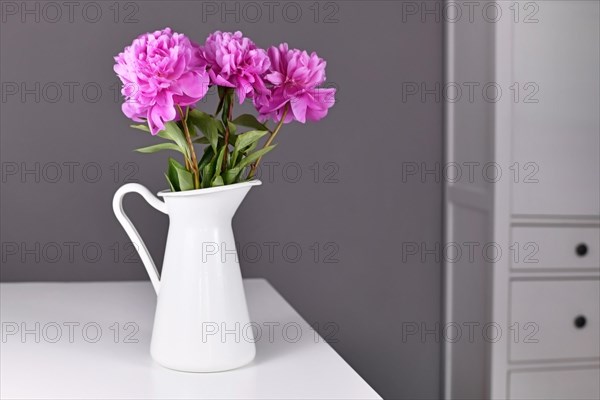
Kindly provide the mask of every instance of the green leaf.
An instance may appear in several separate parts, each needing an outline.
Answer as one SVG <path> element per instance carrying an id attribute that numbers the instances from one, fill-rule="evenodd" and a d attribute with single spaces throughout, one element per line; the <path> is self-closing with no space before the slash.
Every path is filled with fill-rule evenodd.
<path id="1" fill-rule="evenodd" d="M 213 181 L 211 186 L 213 187 L 222 186 L 224 185 L 224 182 L 222 177 L 220 176 L 216 176 Z"/>
<path id="2" fill-rule="evenodd" d="M 220 175 L 221 170 L 223 162 L 224 156 L 226 149 L 226 148 L 224 145 L 219 152 L 218 156 L 216 160 L 215 167 L 215 175 Z"/>
<path id="3" fill-rule="evenodd" d="M 224 125 L 223 125 L 222 121 L 215 117 L 213 117 L 214 120 L 217 126 L 218 131 L 220 136 L 224 136 L 223 135 L 225 131 Z"/>
<path id="4" fill-rule="evenodd" d="M 238 167 L 243 168 L 244 168 L 250 165 L 277 146 L 278 145 L 273 145 L 266 147 L 256 151 L 243 158 L 240 162 L 238 166 Z"/>
<path id="5" fill-rule="evenodd" d="M 217 113 L 221 112 L 223 105 L 223 100 L 224 99 L 220 98 L 215 114 L 219 114 Z"/>
<path id="6" fill-rule="evenodd" d="M 253 130 L 238 135 L 235 145 L 235 149 L 241 151 L 264 136 L 270 132 L 263 130 Z"/>
<path id="7" fill-rule="evenodd" d="M 236 167 L 231 169 L 230 169 L 222 173 L 224 184 L 231 184 L 236 182 L 240 173 L 242 170 L 242 168 Z"/>
<path id="8" fill-rule="evenodd" d="M 179 167 L 176 171 L 177 173 L 180 189 L 181 191 L 192 190 L 194 189 L 194 181 L 193 174 L 185 169 L 179 169 Z"/>
<path id="9" fill-rule="evenodd" d="M 196 138 L 191 142 L 199 144 L 205 144 L 205 145 L 209 144 L 209 142 L 207 138 L 203 136 L 200 136 Z"/>
<path id="10" fill-rule="evenodd" d="M 247 148 L 243 151 L 244 155 L 251 153 L 253 151 L 254 151 L 258 144 L 258 141 L 257 141 L 253 143 Z"/>
<path id="11" fill-rule="evenodd" d="M 236 154 L 234 150 L 234 156 L 232 156 L 232 165 L 237 165 L 239 157 L 241 156 L 245 156 L 253 152 L 257 146 L 259 141 L 255 141 L 248 147 L 242 151 Z"/>
<path id="12" fill-rule="evenodd" d="M 235 144 L 239 135 L 236 134 L 237 128 L 235 125 L 230 122 L 228 122 L 229 129 L 230 131 L 228 143 L 231 145 L 235 146 Z"/>
<path id="13" fill-rule="evenodd" d="M 136 125 L 130 125 L 131 128 L 137 129 L 145 132 L 150 133 L 150 130 L 147 124 L 140 124 Z"/>
<path id="14" fill-rule="evenodd" d="M 168 174 L 166 173 L 164 174 L 167 181 L 172 192 L 176 192 L 178 190 L 176 190 L 174 185 L 171 181 Z"/>
<path id="15" fill-rule="evenodd" d="M 220 100 L 217 108 L 216 113 L 217 114 L 222 110 L 225 97 L 229 90 L 231 90 L 232 89 L 221 86 L 217 86 L 218 92 L 218 96 Z"/>
<path id="16" fill-rule="evenodd" d="M 213 177 L 215 171 L 214 168 L 214 163 L 212 162 L 207 163 L 202 170 L 202 178 L 201 187 L 204 188 L 209 187 Z"/>
<path id="17" fill-rule="evenodd" d="M 216 152 L 218 142 L 219 122 L 215 118 L 208 114 L 195 109 L 190 111 L 189 117 L 192 123 L 201 131 L 215 151 Z"/>
<path id="18" fill-rule="evenodd" d="M 228 121 L 228 126 L 230 131 L 230 135 L 235 136 L 237 131 L 237 128 L 235 124 L 230 121 Z"/>
<path id="19" fill-rule="evenodd" d="M 234 168 L 237 164 L 239 156 L 240 153 L 234 149 L 229 160 L 230 165 Z"/>
<path id="20" fill-rule="evenodd" d="M 187 122 L 188 130 L 189 132 L 192 139 L 193 139 L 197 136 L 198 136 L 196 127 L 193 123 L 189 117 L 188 118 Z M 182 124 L 180 120 L 178 124 Z M 185 132 L 184 133 L 185 135 Z"/>
<path id="21" fill-rule="evenodd" d="M 214 151 L 213 151 L 212 147 L 206 147 L 203 155 L 199 162 L 198 167 L 199 165 L 199 170 L 202 170 L 207 164 L 208 165 L 215 155 Z"/>
<path id="22" fill-rule="evenodd" d="M 173 188 L 179 191 L 191 190 L 194 189 L 194 181 L 192 173 L 186 170 L 182 165 L 172 158 L 169 158 L 169 167 L 167 177 Z"/>
<path id="23" fill-rule="evenodd" d="M 177 171 L 178 167 L 184 168 L 177 161 L 172 158 L 168 158 L 168 168 L 166 176 L 171 186 L 173 191 L 180 191 L 178 176 Z"/>
<path id="24" fill-rule="evenodd" d="M 159 132 L 158 136 L 162 138 L 174 141 L 180 148 L 182 152 L 189 161 L 190 158 L 189 151 L 187 146 L 187 142 L 185 138 L 184 134 L 176 123 L 172 121 L 165 122 L 165 129 Z"/>
<path id="25" fill-rule="evenodd" d="M 224 125 L 228 122 L 228 117 L 229 111 L 233 101 L 233 91 L 231 90 L 225 90 L 224 94 L 223 95 L 223 109 L 221 115 L 221 119 Z"/>
<path id="26" fill-rule="evenodd" d="M 162 143 L 158 144 L 146 147 L 135 149 L 135 151 L 142 153 L 148 154 L 157 152 L 163 150 L 171 150 L 181 152 L 181 149 L 176 144 L 170 143 Z"/>
<path id="27" fill-rule="evenodd" d="M 165 147 L 158 147 L 163 145 L 150 146 L 145 148 L 142 148 L 135 150 L 144 153 L 153 153 L 160 150 L 175 150 L 181 153 L 189 160 L 190 158 L 188 146 L 184 134 L 175 122 L 170 121 L 165 123 L 165 129 L 158 132 L 157 136 L 164 139 L 173 141 L 177 147 L 177 149 L 173 148 L 172 145 L 165 145 Z M 150 133 L 150 130 L 147 124 L 139 124 L 137 125 L 130 125 L 131 127 L 145 132 Z"/>
<path id="28" fill-rule="evenodd" d="M 231 159 L 231 162 L 234 167 L 237 164 L 240 154 L 243 154 L 245 149 L 249 147 L 256 147 L 257 141 L 268 133 L 268 131 L 255 131 L 249 131 L 236 136 L 237 137 Z"/>
<path id="29" fill-rule="evenodd" d="M 249 114 L 242 114 L 236 118 L 232 121 L 234 124 L 250 128 L 261 131 L 270 131 L 266 126 L 266 125 L 258 121 L 253 115 Z"/>
<path id="30" fill-rule="evenodd" d="M 221 166 L 222 165 L 225 151 L 225 146 L 223 146 L 216 157 L 213 152 L 213 155 L 212 159 L 202 167 L 202 178 L 201 187 L 205 188 L 214 186 L 214 182 L 216 178 L 220 176 Z M 204 154 L 207 156 L 208 152 Z"/>

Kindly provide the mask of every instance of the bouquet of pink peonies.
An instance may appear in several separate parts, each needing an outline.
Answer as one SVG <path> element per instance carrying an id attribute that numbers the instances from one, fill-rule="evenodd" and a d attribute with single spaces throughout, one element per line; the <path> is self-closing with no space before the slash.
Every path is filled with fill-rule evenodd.
<path id="1" fill-rule="evenodd" d="M 325 116 L 334 103 L 335 89 L 318 87 L 325 82 L 325 61 L 313 53 L 290 48 L 284 43 L 267 51 L 259 48 L 240 32 L 231 33 L 215 32 L 208 37 L 204 45 L 198 45 L 185 36 L 167 29 L 142 35 L 116 57 L 114 69 L 123 84 L 122 93 L 125 99 L 122 109 L 125 115 L 135 121 L 144 123 L 133 127 L 162 138 L 165 142 L 136 150 L 143 153 L 152 153 L 163 150 L 172 150 L 182 153 L 184 164 L 169 158 L 166 176 L 172 191 L 183 191 L 232 184 L 252 179 L 263 156 L 275 147 L 274 140 L 284 123 L 317 121 Z M 214 115 L 194 107 L 206 95 L 211 84 L 218 87 L 219 102 Z M 250 98 L 258 115 L 245 114 L 234 117 L 235 96 L 240 104 Z M 195 145 L 204 145 L 202 156 L 197 156 Z M 277 125 L 272 129 L 268 128 L 267 120 L 273 120 Z M 239 126 L 251 129 L 241 133 Z"/>

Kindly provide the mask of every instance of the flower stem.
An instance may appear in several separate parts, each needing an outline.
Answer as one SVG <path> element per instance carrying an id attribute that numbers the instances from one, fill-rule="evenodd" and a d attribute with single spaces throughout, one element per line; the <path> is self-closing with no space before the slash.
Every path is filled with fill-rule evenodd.
<path id="1" fill-rule="evenodd" d="M 230 135 L 229 121 L 232 120 L 233 108 L 233 103 L 234 99 L 232 91 L 226 91 L 224 97 L 229 96 L 225 102 L 225 106 L 223 109 L 222 119 L 225 126 L 224 144 L 225 150 L 221 170 L 222 172 L 226 171 L 227 161 L 229 151 L 228 147 Z"/>
<path id="2" fill-rule="evenodd" d="M 197 160 L 194 148 L 192 142 L 191 137 L 187 123 L 187 118 L 188 114 L 187 109 L 184 115 L 182 108 L 178 105 L 176 105 L 180 115 L 186 139 L 190 153 L 191 159 L 191 169 L 194 176 L 194 188 L 199 190 L 200 186 L 200 177 Z M 186 159 L 186 167 L 188 162 Z"/>
<path id="3" fill-rule="evenodd" d="M 274 130 L 271 134 L 263 147 L 264 148 L 270 146 L 280 130 L 284 122 L 286 116 L 289 110 L 288 104 L 286 104 L 283 111 L 282 116 L 279 122 Z M 248 175 L 248 179 L 251 179 L 254 175 L 259 164 L 262 158 L 263 157 L 259 157 L 256 162 L 252 165 L 251 169 Z"/>

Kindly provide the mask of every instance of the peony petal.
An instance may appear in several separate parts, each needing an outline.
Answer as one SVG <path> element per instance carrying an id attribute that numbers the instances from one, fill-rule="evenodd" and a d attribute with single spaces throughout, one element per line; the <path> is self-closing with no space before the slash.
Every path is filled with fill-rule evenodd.
<path id="1" fill-rule="evenodd" d="M 309 90 L 309 94 L 315 99 L 315 102 L 319 104 L 321 108 L 331 108 L 335 104 L 335 100 L 336 88 L 317 88 L 310 91 Z M 313 108 L 317 108 L 316 106 Z"/>
<path id="2" fill-rule="evenodd" d="M 266 80 L 275 85 L 282 85 L 285 80 L 285 76 L 282 73 L 275 71 L 266 75 L 265 78 Z"/>
<path id="3" fill-rule="evenodd" d="M 144 115 L 140 113 L 137 105 L 129 101 L 125 101 L 122 105 L 121 107 L 124 114 L 129 118 L 137 122 L 141 122 L 141 118 L 140 117 Z"/>
<path id="4" fill-rule="evenodd" d="M 235 87 L 235 85 L 225 79 L 220 75 L 217 75 L 211 74 L 215 76 L 213 77 L 211 77 L 214 84 L 220 86 L 231 87 Z"/>
<path id="5" fill-rule="evenodd" d="M 157 135 L 160 131 L 164 129 L 164 124 L 160 117 L 159 113 L 154 111 L 154 107 L 148 111 L 148 121 L 150 129 L 152 135 Z"/>
<path id="6" fill-rule="evenodd" d="M 209 81 L 207 73 L 200 74 L 195 72 L 188 72 L 180 77 L 178 83 L 182 91 L 187 95 L 194 98 L 200 99 L 204 97 L 208 90 Z"/>
<path id="7" fill-rule="evenodd" d="M 235 92 L 238 98 L 239 102 L 239 104 L 242 104 L 244 101 L 246 97 L 246 90 L 243 86 L 239 85 L 235 88 Z"/>
<path id="8" fill-rule="evenodd" d="M 328 109 L 324 109 L 320 110 L 308 108 L 307 111 L 306 116 L 307 120 L 315 122 L 320 120 L 326 116 L 328 112 Z"/>
<path id="9" fill-rule="evenodd" d="M 281 95 L 281 91 L 277 91 L 272 93 L 266 101 L 260 111 L 264 113 L 269 113 L 278 110 L 288 103 L 289 99 Z"/>
<path id="10" fill-rule="evenodd" d="M 302 97 L 298 97 L 291 99 L 290 103 L 291 105 L 291 110 L 296 120 L 302 123 L 306 123 L 307 100 L 304 96 Z"/>
<path id="11" fill-rule="evenodd" d="M 317 121 L 323 118 L 327 115 L 328 111 L 335 103 L 335 97 L 336 89 L 332 88 L 320 88 L 307 92 L 307 99 L 309 99 L 307 112 L 306 115 L 307 119 L 311 121 Z"/>

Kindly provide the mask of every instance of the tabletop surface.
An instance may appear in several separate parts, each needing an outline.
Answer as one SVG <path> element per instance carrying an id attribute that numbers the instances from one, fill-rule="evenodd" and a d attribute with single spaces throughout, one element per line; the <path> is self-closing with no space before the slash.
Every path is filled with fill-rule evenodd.
<path id="1" fill-rule="evenodd" d="M 215 373 L 187 373 L 174 371 L 161 367 L 152 360 L 149 353 L 152 325 L 156 300 L 150 282 L 82 283 L 0 283 L 0 319 L 2 323 L 2 339 L 0 343 L 0 398 L 124 399 L 267 398 L 313 398 L 368 399 L 380 397 L 299 315 L 266 280 L 258 279 L 244 280 L 251 320 L 261 336 L 256 338 L 257 356 L 252 363 L 237 370 Z"/>

